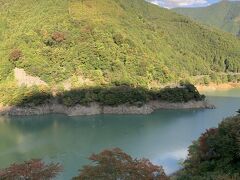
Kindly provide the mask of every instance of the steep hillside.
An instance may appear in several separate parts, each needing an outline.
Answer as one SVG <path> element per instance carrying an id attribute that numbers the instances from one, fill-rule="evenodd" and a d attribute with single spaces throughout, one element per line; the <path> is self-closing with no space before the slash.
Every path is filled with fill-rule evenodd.
<path id="1" fill-rule="evenodd" d="M 240 36 L 240 2 L 236 1 L 237 2 L 231 1 L 222 1 L 222 2 L 212 5 L 208 7 L 198 8 L 177 8 L 173 10 L 179 13 L 190 17 L 202 23 L 208 24 L 230 33 Z"/>
<path id="2" fill-rule="evenodd" d="M 76 87 L 89 85 L 94 86 L 109 84 L 131 84 L 137 86 L 151 87 L 170 82 L 177 82 L 182 79 L 188 79 L 194 76 L 199 76 L 214 73 L 235 73 L 240 71 L 240 41 L 233 36 L 216 30 L 211 29 L 194 22 L 189 19 L 170 11 L 148 3 L 142 0 L 43 0 L 39 1 L 31 0 L 0 0 L 0 89 L 3 96 L 11 92 L 16 92 L 14 88 L 17 88 L 16 77 L 14 81 L 14 68 L 23 72 L 26 81 L 36 79 L 43 84 L 47 83 L 52 88 L 57 89 L 62 87 L 69 89 Z"/>

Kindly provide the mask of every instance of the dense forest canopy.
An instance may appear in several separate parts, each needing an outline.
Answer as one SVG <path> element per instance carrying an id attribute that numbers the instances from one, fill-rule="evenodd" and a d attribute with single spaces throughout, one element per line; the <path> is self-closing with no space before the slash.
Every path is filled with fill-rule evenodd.
<path id="1" fill-rule="evenodd" d="M 170 11 L 150 4 L 141 0 L 135 0 L 131 1 L 123 0 L 45 0 L 40 1 L 30 0 L 17 1 L 11 0 L 1 0 L 0 38 L 1 56 L 1 78 L 2 80 L 8 76 L 14 67 L 24 68 L 29 74 L 39 76 L 43 80 L 49 83 L 60 82 L 69 78 L 72 76 L 81 74 L 90 78 L 97 82 L 129 81 L 136 84 L 139 83 L 145 84 L 152 81 L 167 82 L 188 75 L 195 75 L 210 74 L 212 71 L 217 72 L 225 72 L 226 68 L 225 61 L 229 64 L 227 70 L 231 72 L 238 72 L 240 69 L 239 57 L 240 53 L 240 42 L 232 36 L 215 30 L 209 29 Z M 17 50 L 22 52 L 18 59 L 9 56 Z"/>
<path id="2" fill-rule="evenodd" d="M 60 89 L 66 81 L 73 87 L 81 87 L 84 81 L 84 85 L 99 86 L 110 84 L 128 84 L 150 88 L 169 83 L 175 83 L 183 79 L 195 79 L 199 82 L 204 78 L 204 82 L 230 80 L 239 80 L 240 64 L 240 41 L 232 35 L 203 26 L 171 11 L 141 0 L 43 0 L 39 1 L 31 0 L 16 1 L 12 0 L 0 0 L 0 89 L 2 93 L 1 98 L 11 92 L 17 96 L 17 87 L 13 72 L 15 68 L 24 69 L 28 75 L 38 77 L 48 84 L 50 88 Z"/>

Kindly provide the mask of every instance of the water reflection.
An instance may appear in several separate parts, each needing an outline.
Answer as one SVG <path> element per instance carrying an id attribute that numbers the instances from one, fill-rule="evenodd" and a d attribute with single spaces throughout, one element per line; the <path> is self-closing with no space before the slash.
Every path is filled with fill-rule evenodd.
<path id="1" fill-rule="evenodd" d="M 160 110 L 150 115 L 145 116 L 139 115 L 107 115 L 83 117 L 69 117 L 62 115 L 52 115 L 25 117 L 18 117 L 12 118 L 4 117 L 0 117 L 0 168 L 5 167 L 14 162 L 18 162 L 32 158 L 42 158 L 46 161 L 60 162 L 64 165 L 65 171 L 58 179 L 68 179 L 77 174 L 77 170 L 83 165 L 88 163 L 87 157 L 92 153 L 96 153 L 106 148 L 120 147 L 126 152 L 135 157 L 146 157 L 158 164 L 162 164 L 167 172 L 170 173 L 176 170 L 180 167 L 179 162 L 187 156 L 187 147 L 207 128 L 216 126 L 223 118 L 234 114 L 240 105 L 240 90 L 233 90 L 233 91 L 209 93 L 209 100 L 218 107 L 214 110 Z"/>
<path id="2" fill-rule="evenodd" d="M 181 164 L 186 158 L 188 154 L 188 149 L 186 148 L 184 149 L 179 149 L 175 151 L 166 153 L 167 154 L 161 154 L 160 157 L 157 158 L 152 160 L 153 163 L 162 165 L 163 166 L 166 173 L 169 174 L 170 174 L 176 171 L 182 167 Z"/>

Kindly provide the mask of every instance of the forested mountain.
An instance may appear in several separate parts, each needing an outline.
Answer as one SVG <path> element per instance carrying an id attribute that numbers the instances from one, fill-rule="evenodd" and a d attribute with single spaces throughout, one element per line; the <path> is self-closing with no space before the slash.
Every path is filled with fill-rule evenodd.
<path id="1" fill-rule="evenodd" d="M 212 6 L 197 8 L 177 8 L 173 10 L 179 13 L 190 17 L 202 23 L 204 23 L 218 28 L 224 31 L 232 33 L 232 34 L 240 36 L 240 2 L 238 1 L 228 1 L 224 0 L 216 4 L 210 5 Z"/>
<path id="2" fill-rule="evenodd" d="M 12 91 L 11 95 L 15 92 L 16 84 L 14 78 L 14 69 L 24 69 L 27 74 L 39 78 L 40 83 L 57 88 L 66 82 L 72 86 L 80 86 L 84 84 L 95 86 L 99 85 L 128 83 L 133 85 L 149 87 L 170 82 L 177 82 L 182 79 L 214 73 L 235 73 L 240 71 L 240 41 L 230 34 L 206 27 L 172 11 L 153 5 L 142 0 L 43 0 L 39 1 L 31 0 L 0 0 L 0 82 L 1 98 Z"/>

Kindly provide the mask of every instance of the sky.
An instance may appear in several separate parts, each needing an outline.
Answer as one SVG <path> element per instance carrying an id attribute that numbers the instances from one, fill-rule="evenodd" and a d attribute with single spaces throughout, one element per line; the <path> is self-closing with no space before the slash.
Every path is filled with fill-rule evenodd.
<path id="1" fill-rule="evenodd" d="M 153 3 L 161 6 L 167 8 L 184 7 L 196 7 L 207 6 L 220 1 L 221 0 L 147 0 Z"/>

